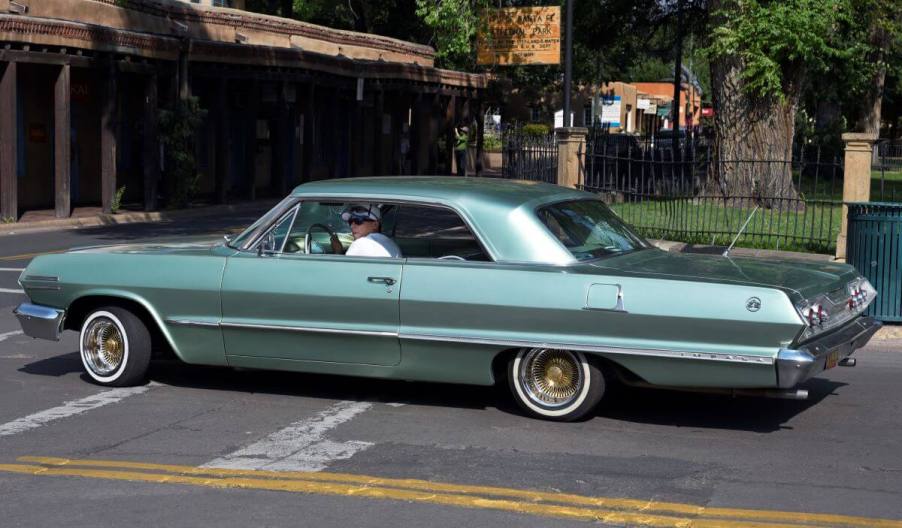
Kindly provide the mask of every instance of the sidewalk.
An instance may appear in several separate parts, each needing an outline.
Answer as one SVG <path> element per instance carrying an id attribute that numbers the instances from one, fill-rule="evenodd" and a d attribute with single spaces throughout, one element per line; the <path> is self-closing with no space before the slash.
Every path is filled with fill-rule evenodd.
<path id="1" fill-rule="evenodd" d="M 74 229 L 86 227 L 105 226 L 146 222 L 157 222 L 228 213 L 247 212 L 258 210 L 262 213 L 272 207 L 279 200 L 269 199 L 228 204 L 200 206 L 191 208 L 148 212 L 140 211 L 124 211 L 114 214 L 104 214 L 99 207 L 75 208 L 70 218 L 55 218 L 53 211 L 31 211 L 25 214 L 18 223 L 0 224 L 0 236 L 60 229 Z"/>

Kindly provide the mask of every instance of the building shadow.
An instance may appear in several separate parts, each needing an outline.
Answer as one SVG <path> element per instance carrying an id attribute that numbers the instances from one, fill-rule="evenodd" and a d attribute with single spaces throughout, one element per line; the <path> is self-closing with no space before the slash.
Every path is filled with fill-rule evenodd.
<path id="1" fill-rule="evenodd" d="M 802 400 L 777 399 L 751 396 L 734 396 L 718 394 L 685 392 L 672 390 L 619 387 L 602 402 L 598 409 L 597 416 L 614 420 L 655 425 L 712 429 L 734 430 L 765 433 L 792 429 L 788 422 L 825 399 L 836 394 L 836 390 L 847 384 L 815 377 L 798 387 L 809 391 L 808 399 Z"/>

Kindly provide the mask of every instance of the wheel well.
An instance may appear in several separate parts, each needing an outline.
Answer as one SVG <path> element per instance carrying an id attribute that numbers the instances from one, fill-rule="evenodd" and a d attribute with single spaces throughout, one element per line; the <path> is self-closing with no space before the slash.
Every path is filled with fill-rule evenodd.
<path id="1" fill-rule="evenodd" d="M 67 310 L 64 325 L 65 329 L 80 331 L 82 324 L 91 312 L 101 307 L 108 306 L 115 306 L 129 311 L 142 321 L 150 333 L 153 356 L 155 359 L 174 358 L 175 356 L 167 340 L 163 334 L 156 321 L 142 304 L 129 299 L 111 296 L 86 296 L 73 301 Z"/>
<path id="2" fill-rule="evenodd" d="M 599 355 L 590 353 L 585 353 L 585 357 L 607 374 L 608 381 L 630 382 L 636 380 L 641 380 L 641 378 L 615 361 Z M 500 352 L 493 358 L 492 365 L 492 374 L 496 385 L 500 382 L 507 380 L 507 367 L 509 360 L 519 352 L 522 348 L 512 348 Z"/>

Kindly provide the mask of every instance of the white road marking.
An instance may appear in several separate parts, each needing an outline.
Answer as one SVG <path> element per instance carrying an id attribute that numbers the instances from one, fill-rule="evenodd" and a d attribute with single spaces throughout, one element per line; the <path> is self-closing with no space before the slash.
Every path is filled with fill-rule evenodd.
<path id="1" fill-rule="evenodd" d="M 0 342 L 4 341 L 10 337 L 17 335 L 21 335 L 25 333 L 21 330 L 15 330 L 17 331 L 12 331 L 0 334 Z"/>
<path id="2" fill-rule="evenodd" d="M 298 421 L 256 442 L 230 454 L 207 463 L 202 467 L 215 468 L 244 469 L 261 469 L 281 471 L 320 471 L 326 468 L 331 462 L 350 458 L 357 453 L 373 445 L 369 442 L 350 441 L 346 442 L 336 442 L 324 437 L 327 432 L 370 408 L 372 404 L 364 402 L 342 401 L 308 419 Z"/>
<path id="3" fill-rule="evenodd" d="M 25 294 L 24 290 L 18 289 L 14 289 L 0 288 L 0 293 L 6 293 Z"/>
<path id="4" fill-rule="evenodd" d="M 76 415 L 121 401 L 127 397 L 143 393 L 156 384 L 152 383 L 145 386 L 124 388 L 116 388 L 77 400 L 67 402 L 62 405 L 23 417 L 0 425 L 0 437 L 18 434 L 28 430 L 40 427 L 52 421 Z"/>
<path id="5" fill-rule="evenodd" d="M 25 268 L 0 268 L 0 272 L 19 272 L 24 271 Z"/>

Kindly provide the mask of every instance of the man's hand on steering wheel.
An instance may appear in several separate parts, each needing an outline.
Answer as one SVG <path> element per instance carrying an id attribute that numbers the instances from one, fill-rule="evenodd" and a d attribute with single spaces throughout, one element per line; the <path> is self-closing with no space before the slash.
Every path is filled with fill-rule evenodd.
<path id="1" fill-rule="evenodd" d="M 344 250 L 343 246 L 340 241 L 338 237 L 335 233 L 330 233 L 330 242 L 332 250 L 334 254 L 343 254 Z"/>

